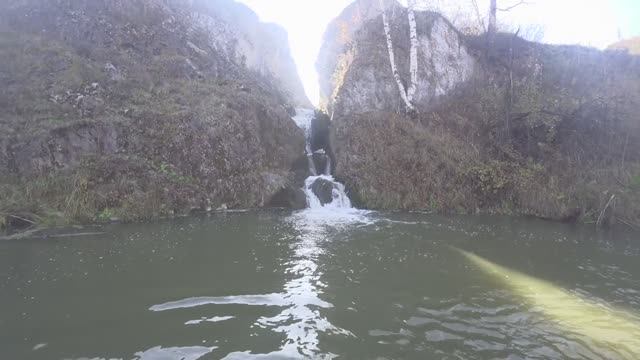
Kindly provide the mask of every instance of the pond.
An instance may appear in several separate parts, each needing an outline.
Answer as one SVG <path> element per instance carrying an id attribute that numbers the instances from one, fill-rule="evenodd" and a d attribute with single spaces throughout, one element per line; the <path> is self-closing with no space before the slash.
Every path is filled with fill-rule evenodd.
<path id="1" fill-rule="evenodd" d="M 380 213 L 343 209 L 332 211 L 316 210 L 221 213 L 142 224 L 114 224 L 95 229 L 65 230 L 77 234 L 0 242 L 0 359 L 285 359 L 289 358 L 400 359 L 640 359 L 640 240 L 637 233 L 622 230 L 597 232 L 593 226 L 570 225 L 525 218 L 470 216 L 444 217 L 418 213 Z"/>

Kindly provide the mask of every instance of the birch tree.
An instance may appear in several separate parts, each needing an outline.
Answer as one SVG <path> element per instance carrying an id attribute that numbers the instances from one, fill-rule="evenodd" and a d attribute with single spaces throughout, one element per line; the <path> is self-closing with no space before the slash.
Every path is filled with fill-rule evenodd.
<path id="1" fill-rule="evenodd" d="M 507 12 L 521 5 L 527 5 L 531 3 L 525 0 L 521 0 L 508 6 L 504 8 L 498 8 L 497 0 L 490 0 L 489 21 L 487 31 L 490 43 L 493 44 L 497 30 L 497 12 L 499 11 L 503 12 Z"/>
<path id="2" fill-rule="evenodd" d="M 382 12 L 383 23 L 386 39 L 391 69 L 394 78 L 397 84 L 401 98 L 405 105 L 407 112 L 415 112 L 415 107 L 413 104 L 413 99 L 417 90 L 418 72 L 418 46 L 417 29 L 414 10 L 415 6 L 415 0 L 408 0 L 408 18 L 410 29 L 410 83 L 408 88 L 406 88 L 400 76 L 395 60 L 394 49 L 389 21 L 385 11 L 384 0 L 379 0 Z"/>
<path id="3" fill-rule="evenodd" d="M 487 31 L 491 39 L 494 37 L 497 31 L 497 0 L 490 0 L 490 7 L 489 16 L 488 27 Z"/>

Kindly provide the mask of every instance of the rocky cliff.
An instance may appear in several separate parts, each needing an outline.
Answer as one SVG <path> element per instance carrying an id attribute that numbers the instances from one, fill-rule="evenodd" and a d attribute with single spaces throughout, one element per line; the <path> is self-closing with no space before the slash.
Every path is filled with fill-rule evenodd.
<path id="1" fill-rule="evenodd" d="M 331 144 L 337 161 L 336 176 L 348 185 L 354 198 L 364 207 L 387 209 L 422 209 L 446 212 L 481 212 L 534 215 L 546 218 L 600 222 L 616 220 L 632 224 L 640 219 L 640 88 L 640 58 L 621 52 L 605 52 L 580 47 L 543 45 L 528 42 L 509 34 L 499 34 L 493 46 L 488 46 L 485 37 L 464 37 L 443 17 L 436 13 L 420 12 L 416 14 L 418 37 L 418 84 L 414 103 L 418 113 L 407 114 L 392 74 L 381 16 L 374 17 L 351 29 L 349 39 L 336 48 L 335 31 L 328 31 L 325 48 L 339 49 L 333 70 L 324 72 L 322 80 L 332 94 L 326 107 L 332 116 Z M 396 62 L 405 85 L 409 80 L 409 27 L 406 9 L 396 8 L 386 13 L 390 18 Z M 351 17 L 344 13 L 339 19 Z"/>
<path id="2" fill-rule="evenodd" d="M 343 10 L 340 16 L 330 22 L 326 29 L 323 42 L 316 63 L 316 68 L 319 74 L 320 96 L 320 106 L 325 110 L 330 111 L 335 95 L 334 91 L 341 83 L 342 79 L 340 70 L 348 66 L 349 56 L 344 50 L 346 46 L 352 42 L 355 34 L 362 26 L 366 22 L 380 16 L 382 11 L 381 2 L 378 0 L 356 0 Z M 400 7 L 399 3 L 385 0 L 382 3 L 387 11 Z"/>
<path id="3" fill-rule="evenodd" d="M 291 108 L 308 104 L 288 50 L 286 33 L 273 25 L 261 24 L 249 9 L 230 0 L 203 1 L 153 0 L 23 0 L 0 3 L 0 173 L 0 219 L 9 214 L 38 221 L 53 219 L 93 220 L 98 219 L 151 217 L 198 209 L 266 206 L 274 196 L 305 175 L 295 173 L 296 163 L 304 153 L 304 136 L 291 119 Z"/>

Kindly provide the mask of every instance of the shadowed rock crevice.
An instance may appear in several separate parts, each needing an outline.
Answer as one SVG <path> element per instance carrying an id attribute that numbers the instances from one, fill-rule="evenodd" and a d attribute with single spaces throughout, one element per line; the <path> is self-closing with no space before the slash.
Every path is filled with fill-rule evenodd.
<path id="1" fill-rule="evenodd" d="M 316 168 L 320 173 L 333 174 L 335 167 L 335 156 L 332 149 L 330 134 L 331 121 L 327 114 L 321 111 L 316 111 L 311 124 L 311 150 L 314 152 L 313 159 Z"/>

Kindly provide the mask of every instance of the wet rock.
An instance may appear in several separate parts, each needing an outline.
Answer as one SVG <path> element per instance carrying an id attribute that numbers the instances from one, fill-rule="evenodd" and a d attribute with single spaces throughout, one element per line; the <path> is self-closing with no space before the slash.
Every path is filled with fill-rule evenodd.
<path id="1" fill-rule="evenodd" d="M 319 174 L 323 174 L 328 175 L 328 172 L 330 172 L 330 169 L 326 169 L 329 164 L 329 157 L 323 152 L 316 152 L 315 154 L 314 152 L 312 159 L 314 163 L 316 169 Z"/>
<path id="2" fill-rule="evenodd" d="M 321 149 L 325 150 L 327 153 L 330 148 L 330 126 L 331 122 L 329 117 L 324 112 L 316 111 L 315 115 L 311 123 L 311 145 L 312 151 L 315 151 Z"/>
<path id="3" fill-rule="evenodd" d="M 305 181 L 310 175 L 309 163 L 306 154 L 303 154 L 296 159 L 292 166 L 291 170 L 294 175 L 294 180 L 293 182 L 296 188 L 301 188 L 304 186 Z"/>
<path id="4" fill-rule="evenodd" d="M 333 182 L 323 178 L 319 178 L 314 181 L 311 187 L 313 193 L 317 196 L 323 206 L 324 205 L 333 202 L 333 189 L 335 188 L 335 184 Z"/>
<path id="5" fill-rule="evenodd" d="M 271 200 L 266 207 L 279 208 L 285 208 L 297 210 L 306 208 L 307 206 L 306 196 L 303 190 L 299 188 L 288 186 L 276 194 Z"/>

